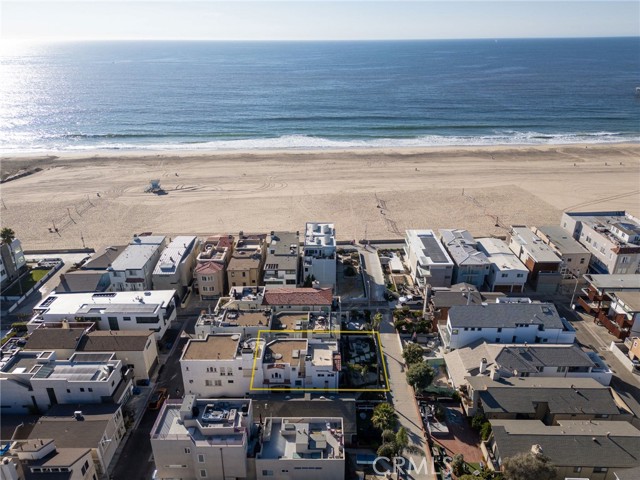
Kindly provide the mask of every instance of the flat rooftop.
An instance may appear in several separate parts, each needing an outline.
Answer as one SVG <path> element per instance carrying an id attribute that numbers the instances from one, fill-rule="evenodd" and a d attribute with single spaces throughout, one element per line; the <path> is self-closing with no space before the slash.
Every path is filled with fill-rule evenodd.
<path id="1" fill-rule="evenodd" d="M 613 294 L 632 312 L 640 312 L 640 292 L 631 292 L 624 291 L 618 292 Z"/>
<path id="2" fill-rule="evenodd" d="M 129 269 L 134 270 L 142 269 L 161 247 L 159 244 L 148 244 L 130 244 L 112 263 L 111 267 L 115 270 L 120 271 Z"/>
<path id="3" fill-rule="evenodd" d="M 443 245 L 437 239 L 433 230 L 407 230 L 406 233 L 409 245 L 418 255 L 421 264 L 438 264 L 453 265 L 453 262 L 446 251 Z"/>
<path id="4" fill-rule="evenodd" d="M 297 258 L 299 250 L 299 234 L 292 232 L 276 231 L 271 235 L 268 250 L 268 259 L 269 255 L 293 257 Z"/>
<path id="5" fill-rule="evenodd" d="M 153 271 L 153 275 L 171 275 L 175 273 L 179 264 L 185 260 L 192 252 L 198 238 L 194 236 L 177 236 L 172 241 L 163 251 Z"/>
<path id="6" fill-rule="evenodd" d="M 199 325 L 211 325 L 222 328 L 227 327 L 247 327 L 264 326 L 266 330 L 270 324 L 270 316 L 265 314 L 263 310 L 245 310 L 225 309 L 219 314 L 212 314 L 204 313 L 199 316 L 197 323 Z"/>
<path id="7" fill-rule="evenodd" d="M 476 327 L 489 328 L 514 328 L 518 325 L 542 325 L 547 329 L 564 329 L 565 325 L 553 304 L 549 303 L 492 303 L 484 305 L 460 305 L 452 306 L 448 313 L 452 328 Z"/>
<path id="8" fill-rule="evenodd" d="M 560 264 L 561 260 L 551 248 L 550 246 L 545 243 L 526 226 L 512 226 L 511 230 L 512 240 L 521 247 L 538 263 L 555 263 Z"/>
<path id="9" fill-rule="evenodd" d="M 299 365 L 304 358 L 308 348 L 308 340 L 288 339 L 279 339 L 267 344 L 264 355 L 264 363 L 285 363 Z"/>
<path id="10" fill-rule="evenodd" d="M 217 334 L 213 335 L 208 335 L 205 340 L 194 339 L 190 340 L 187 345 L 183 354 L 182 359 L 187 360 L 231 360 L 235 359 L 238 351 L 240 339 L 240 334 Z"/>
<path id="11" fill-rule="evenodd" d="M 528 273 L 528 269 L 526 267 L 509 248 L 505 242 L 499 239 L 493 238 L 479 238 L 477 242 L 479 249 L 485 253 L 491 263 L 497 267 L 500 271 L 514 270 Z"/>
<path id="12" fill-rule="evenodd" d="M 628 290 L 640 291 L 640 274 L 587 274 L 583 277 L 598 290 L 617 291 Z"/>
<path id="13" fill-rule="evenodd" d="M 297 418 L 293 419 L 281 418 L 267 418 L 264 435 L 268 440 L 263 441 L 262 449 L 257 458 L 268 459 L 285 459 L 289 460 L 304 459 L 344 459 L 340 440 L 343 434 L 342 418 Z"/>
<path id="14" fill-rule="evenodd" d="M 95 293 L 59 293 L 51 294 L 34 307 L 34 311 L 40 313 L 45 312 L 51 315 L 63 315 L 67 314 L 71 315 L 81 311 L 85 313 L 95 309 L 99 309 L 110 312 L 129 312 L 138 311 L 145 312 L 154 311 L 159 307 L 166 307 L 174 297 L 175 290 L 156 290 L 152 291 L 111 292 Z"/>
<path id="15" fill-rule="evenodd" d="M 309 343 L 307 354 L 312 356 L 312 365 L 323 367 L 334 367 L 334 353 L 338 352 L 338 347 L 336 342 L 324 342 L 322 343 Z"/>
<path id="16" fill-rule="evenodd" d="M 537 230 L 546 236 L 549 240 L 561 254 L 588 254 L 589 252 L 564 229 L 560 226 L 551 225 L 553 226 L 542 226 L 537 228 Z"/>
<path id="17" fill-rule="evenodd" d="M 309 248 L 313 247 L 336 246 L 335 229 L 335 223 L 325 223 L 307 222 L 305 228 L 305 235 L 304 246 Z"/>

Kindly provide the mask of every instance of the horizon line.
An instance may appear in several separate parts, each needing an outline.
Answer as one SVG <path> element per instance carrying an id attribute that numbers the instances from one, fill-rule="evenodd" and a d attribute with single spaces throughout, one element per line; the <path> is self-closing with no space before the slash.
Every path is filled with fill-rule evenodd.
<path id="1" fill-rule="evenodd" d="M 466 41 L 483 40 L 487 41 L 510 40 L 554 40 L 587 39 L 640 39 L 640 35 L 596 35 L 592 36 L 565 36 L 499 37 L 453 37 L 431 38 L 362 38 L 344 39 L 340 38 L 314 39 L 302 39 L 288 38 L 276 39 L 260 38 L 256 39 L 242 38 L 187 38 L 165 37 L 121 37 L 117 38 L 107 37 L 79 38 L 57 37 L 19 38 L 4 38 L 0 35 L 0 40 L 7 42 L 22 43 L 55 43 L 74 42 L 78 43 L 87 42 L 130 42 L 134 41 L 147 42 L 247 42 L 283 42 L 298 42 L 302 43 L 321 42 L 333 43 L 350 42 L 399 42 L 422 41 Z"/>

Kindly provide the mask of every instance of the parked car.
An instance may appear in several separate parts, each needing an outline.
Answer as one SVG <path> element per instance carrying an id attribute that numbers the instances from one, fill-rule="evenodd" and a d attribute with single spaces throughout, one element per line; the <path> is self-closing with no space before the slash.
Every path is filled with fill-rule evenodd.
<path id="1" fill-rule="evenodd" d="M 160 409 L 160 408 L 167 397 L 167 388 L 158 388 L 153 394 L 150 399 L 148 406 L 150 410 L 156 410 Z"/>

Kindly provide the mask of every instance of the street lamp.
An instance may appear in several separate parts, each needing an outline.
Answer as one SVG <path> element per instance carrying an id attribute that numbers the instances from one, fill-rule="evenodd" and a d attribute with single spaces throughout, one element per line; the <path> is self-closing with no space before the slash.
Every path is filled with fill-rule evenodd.
<path id="1" fill-rule="evenodd" d="M 579 280 L 579 276 L 574 272 L 572 272 L 574 276 L 576 281 L 572 295 L 569 307 L 573 309 L 574 309 L 574 300 L 576 293 L 578 285 Z"/>
<path id="2" fill-rule="evenodd" d="M 367 297 L 368 295 L 368 302 L 369 310 L 371 307 L 371 291 L 370 280 L 367 280 L 368 292 Z"/>

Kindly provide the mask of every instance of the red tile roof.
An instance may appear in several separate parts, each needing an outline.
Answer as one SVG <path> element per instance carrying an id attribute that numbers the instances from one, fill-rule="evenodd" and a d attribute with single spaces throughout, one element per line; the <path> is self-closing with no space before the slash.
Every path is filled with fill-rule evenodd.
<path id="1" fill-rule="evenodd" d="M 195 269 L 196 273 L 213 273 L 224 270 L 224 265 L 211 261 L 209 262 L 202 262 L 197 265 Z"/>
<path id="2" fill-rule="evenodd" d="M 263 305 L 331 305 L 333 297 L 332 288 L 324 288 L 320 289 L 310 288 L 274 288 L 265 290 Z"/>

